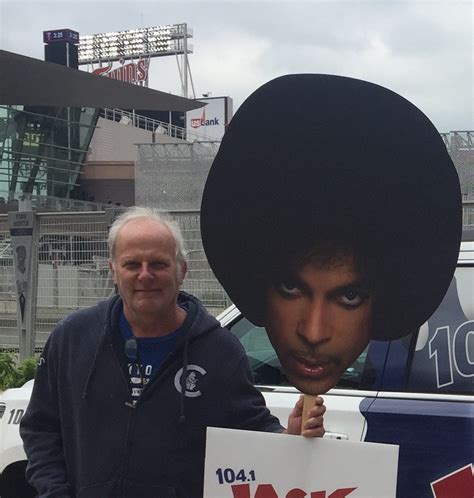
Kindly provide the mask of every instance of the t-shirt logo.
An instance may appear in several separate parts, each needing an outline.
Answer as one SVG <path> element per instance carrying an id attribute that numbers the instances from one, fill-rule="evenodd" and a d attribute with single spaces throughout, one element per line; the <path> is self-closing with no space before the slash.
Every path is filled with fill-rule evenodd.
<path id="1" fill-rule="evenodd" d="M 202 394 L 199 388 L 199 383 L 202 378 L 207 372 L 201 367 L 197 365 L 187 365 L 187 373 L 185 383 L 185 397 L 197 397 Z M 176 390 L 180 393 L 182 392 L 181 385 L 181 380 L 183 373 L 183 367 L 175 374 L 174 382 Z"/>

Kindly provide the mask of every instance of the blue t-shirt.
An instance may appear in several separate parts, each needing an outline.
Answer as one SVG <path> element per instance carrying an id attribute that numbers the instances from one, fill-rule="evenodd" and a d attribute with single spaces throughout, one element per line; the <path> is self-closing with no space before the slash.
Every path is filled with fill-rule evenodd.
<path id="1" fill-rule="evenodd" d="M 154 374 L 159 368 L 168 355 L 173 352 L 180 337 L 185 332 L 184 323 L 179 329 L 164 336 L 147 338 L 143 337 L 134 337 L 130 326 L 122 309 L 120 316 L 119 325 L 121 333 L 126 343 L 126 349 L 128 361 L 128 368 L 130 379 L 130 388 L 133 401 L 136 402 L 140 396 L 145 385 L 148 384 Z M 132 348 L 128 347 L 130 339 L 136 341 L 136 347 L 132 342 Z M 184 309 L 188 312 L 184 305 Z"/>

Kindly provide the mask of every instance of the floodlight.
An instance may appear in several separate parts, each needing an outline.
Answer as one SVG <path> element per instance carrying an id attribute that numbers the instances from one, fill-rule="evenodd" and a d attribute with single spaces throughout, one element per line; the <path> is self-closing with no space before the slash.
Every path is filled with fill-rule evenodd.
<path id="1" fill-rule="evenodd" d="M 185 51 L 183 39 L 192 37 L 187 28 L 186 24 L 177 24 L 147 28 L 143 28 L 118 32 L 111 32 L 82 36 L 79 45 L 79 64 L 99 63 L 104 60 L 114 61 L 124 57 L 130 58 L 139 57 L 153 57 L 169 55 L 180 55 L 192 53 L 192 47 L 187 46 Z"/>

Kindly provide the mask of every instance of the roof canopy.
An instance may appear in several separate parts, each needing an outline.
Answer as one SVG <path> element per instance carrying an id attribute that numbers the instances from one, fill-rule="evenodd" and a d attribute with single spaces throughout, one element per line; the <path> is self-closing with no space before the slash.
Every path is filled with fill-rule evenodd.
<path id="1" fill-rule="evenodd" d="M 77 107 L 139 109 L 166 111 L 187 111 L 201 107 L 206 104 L 195 100 L 189 99 L 104 77 L 93 75 L 86 72 L 66 67 L 55 63 L 47 62 L 6 51 L 0 49 L 0 104 L 9 105 L 35 105 L 59 107 Z"/>

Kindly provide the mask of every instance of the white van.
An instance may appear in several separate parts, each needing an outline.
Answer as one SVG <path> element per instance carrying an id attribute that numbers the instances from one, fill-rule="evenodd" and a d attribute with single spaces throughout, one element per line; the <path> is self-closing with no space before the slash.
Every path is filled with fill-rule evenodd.
<path id="1" fill-rule="evenodd" d="M 471 470 L 474 460 L 474 241 L 462 241 L 457 270 L 447 294 L 436 312 L 417 332 L 397 341 L 372 341 L 356 361 L 348 368 L 337 386 L 324 396 L 327 409 L 325 416 L 326 437 L 344 440 L 365 441 L 396 444 L 400 446 L 399 473 L 397 494 L 399 498 L 433 498 L 431 483 L 446 480 L 446 486 L 458 486 L 466 474 L 471 476 L 465 486 L 472 486 Z M 247 353 L 257 386 L 262 392 L 271 411 L 285 424 L 300 392 L 289 384 L 264 330 L 245 319 L 234 305 L 219 316 L 219 320 L 239 338 Z M 21 388 L 8 390 L 0 395 L 0 498 L 26 498 L 36 495 L 24 478 L 26 460 L 18 429 L 30 397 L 33 381 L 29 381 Z M 450 496 L 460 496 L 454 492 Z"/>

